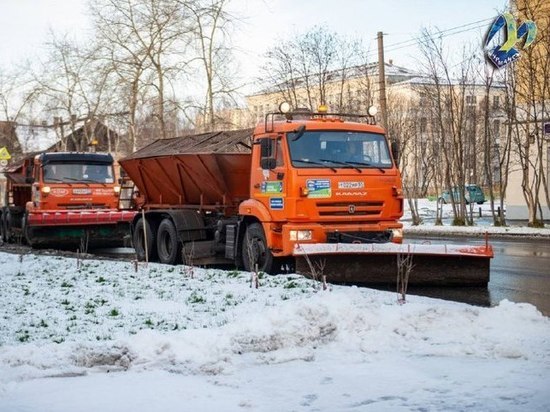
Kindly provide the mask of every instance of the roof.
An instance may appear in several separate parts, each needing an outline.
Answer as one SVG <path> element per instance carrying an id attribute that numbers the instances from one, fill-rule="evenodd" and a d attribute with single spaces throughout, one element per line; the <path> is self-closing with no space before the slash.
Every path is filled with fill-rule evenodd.
<path id="1" fill-rule="evenodd" d="M 46 164 L 52 162 L 61 162 L 65 163 L 76 162 L 81 162 L 89 164 L 113 164 L 113 157 L 109 154 L 102 153 L 80 152 L 53 152 L 51 153 L 45 153 L 41 154 L 41 163 Z"/>
<path id="2" fill-rule="evenodd" d="M 417 85 L 430 85 L 432 86 L 436 84 L 434 79 L 432 77 L 424 76 L 417 76 L 412 78 L 402 81 L 395 83 L 394 86 Z M 480 87 L 484 87 L 485 85 L 481 80 L 477 81 L 469 81 L 466 83 L 462 82 L 458 79 L 452 79 L 449 81 L 441 77 L 440 86 L 445 87 L 450 85 L 455 86 Z M 502 82 L 494 81 L 491 86 L 491 88 L 501 88 L 505 86 Z"/>
<path id="3" fill-rule="evenodd" d="M 250 153 L 253 129 L 242 129 L 243 130 L 209 132 L 195 135 L 189 135 L 167 139 L 160 139 L 139 150 L 122 160 L 131 159 L 161 156 L 168 156 L 178 154 L 203 153 Z"/>
<path id="4" fill-rule="evenodd" d="M 385 62 L 384 65 L 384 71 L 389 83 L 395 83 L 407 78 L 418 76 L 418 73 L 404 67 Z M 348 72 L 346 76 L 347 79 L 364 77 L 366 74 L 370 77 L 374 77 L 378 76 L 379 70 L 379 66 L 377 62 L 358 65 L 347 68 Z M 247 97 L 259 96 L 278 92 L 280 87 L 285 87 L 285 83 L 281 83 L 275 86 L 270 86 L 266 89 L 261 90 L 255 93 L 248 95 Z M 342 69 L 329 70 L 326 74 L 326 82 L 332 82 L 341 81 Z M 305 87 L 305 78 L 301 76 L 292 80 L 297 88 Z M 308 80 L 311 84 L 315 84 L 318 74 L 313 72 Z"/>
<path id="5" fill-rule="evenodd" d="M 16 127 L 16 134 L 24 152 L 34 152 L 46 150 L 56 143 L 59 140 L 55 130 L 50 127 L 46 127 L 38 125 L 26 125 L 18 124 Z"/>
<path id="6" fill-rule="evenodd" d="M 26 182 L 26 176 L 20 173 L 13 172 L 11 173 L 5 173 L 6 177 L 14 183 L 20 185 L 30 185 L 30 183 Z"/>

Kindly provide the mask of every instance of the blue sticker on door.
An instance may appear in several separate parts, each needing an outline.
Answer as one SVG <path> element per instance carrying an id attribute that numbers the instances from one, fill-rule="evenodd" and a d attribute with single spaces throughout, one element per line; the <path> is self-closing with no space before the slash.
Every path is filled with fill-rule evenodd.
<path id="1" fill-rule="evenodd" d="M 282 198 L 270 198 L 270 209 L 275 210 L 283 210 L 284 208 L 284 199 Z"/>

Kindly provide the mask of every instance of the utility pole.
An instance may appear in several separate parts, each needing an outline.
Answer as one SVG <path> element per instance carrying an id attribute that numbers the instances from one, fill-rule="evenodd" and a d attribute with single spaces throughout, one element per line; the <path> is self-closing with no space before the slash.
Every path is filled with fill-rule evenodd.
<path id="1" fill-rule="evenodd" d="M 384 53 L 383 39 L 383 35 L 382 31 L 377 33 L 378 47 L 378 56 L 379 78 L 379 97 L 380 105 L 382 120 L 382 127 L 387 130 L 388 123 L 387 120 L 387 103 L 386 99 L 385 76 Z"/>

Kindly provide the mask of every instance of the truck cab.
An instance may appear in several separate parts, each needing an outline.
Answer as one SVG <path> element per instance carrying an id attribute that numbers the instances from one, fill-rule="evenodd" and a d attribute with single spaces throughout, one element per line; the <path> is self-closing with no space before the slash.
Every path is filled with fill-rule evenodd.
<path id="1" fill-rule="evenodd" d="M 5 242 L 24 241 L 32 246 L 80 247 L 82 251 L 89 246 L 122 246 L 124 237 L 129 233 L 129 224 L 135 213 L 118 210 L 120 187 L 116 181 L 113 165 L 115 161 L 110 154 L 102 153 L 60 152 L 47 152 L 27 157 L 7 171 L 6 201 L 1 213 L 1 235 Z"/>
<path id="2" fill-rule="evenodd" d="M 368 116 L 356 117 L 350 121 L 339 115 L 301 113 L 288 115 L 284 121 L 266 117 L 266 121 L 255 128 L 253 140 L 250 199 L 240 204 L 239 215 L 254 216 L 261 221 L 266 243 L 274 257 L 291 255 L 298 244 L 315 243 L 402 243 L 402 225 L 399 221 L 403 213 L 403 199 L 400 174 L 392 157 L 392 151 L 382 128 L 373 124 Z M 398 156 L 394 146 L 393 155 Z"/>
<path id="3" fill-rule="evenodd" d="M 31 198 L 26 206 L 29 211 L 45 210 L 104 209 L 117 209 L 120 186 L 116 183 L 113 165 L 113 159 L 110 154 L 90 153 L 42 153 L 34 158 L 31 166 L 27 170 L 27 182 L 32 182 L 31 191 Z"/>

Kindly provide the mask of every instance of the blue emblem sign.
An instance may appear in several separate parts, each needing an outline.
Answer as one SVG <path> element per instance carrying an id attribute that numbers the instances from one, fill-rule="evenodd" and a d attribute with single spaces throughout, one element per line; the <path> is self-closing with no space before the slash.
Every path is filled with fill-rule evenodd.
<path id="1" fill-rule="evenodd" d="M 488 49 L 487 52 L 488 57 L 497 68 L 500 68 L 519 58 L 520 54 L 517 46 L 523 37 L 525 37 L 525 41 L 522 47 L 524 50 L 533 43 L 536 37 L 537 31 L 536 24 L 532 21 L 525 21 L 518 28 L 516 20 L 510 13 L 504 13 L 496 18 L 489 30 L 485 44 L 489 48 L 489 44 L 500 30 L 504 28 L 505 32 L 504 41 L 494 47 Z"/>

